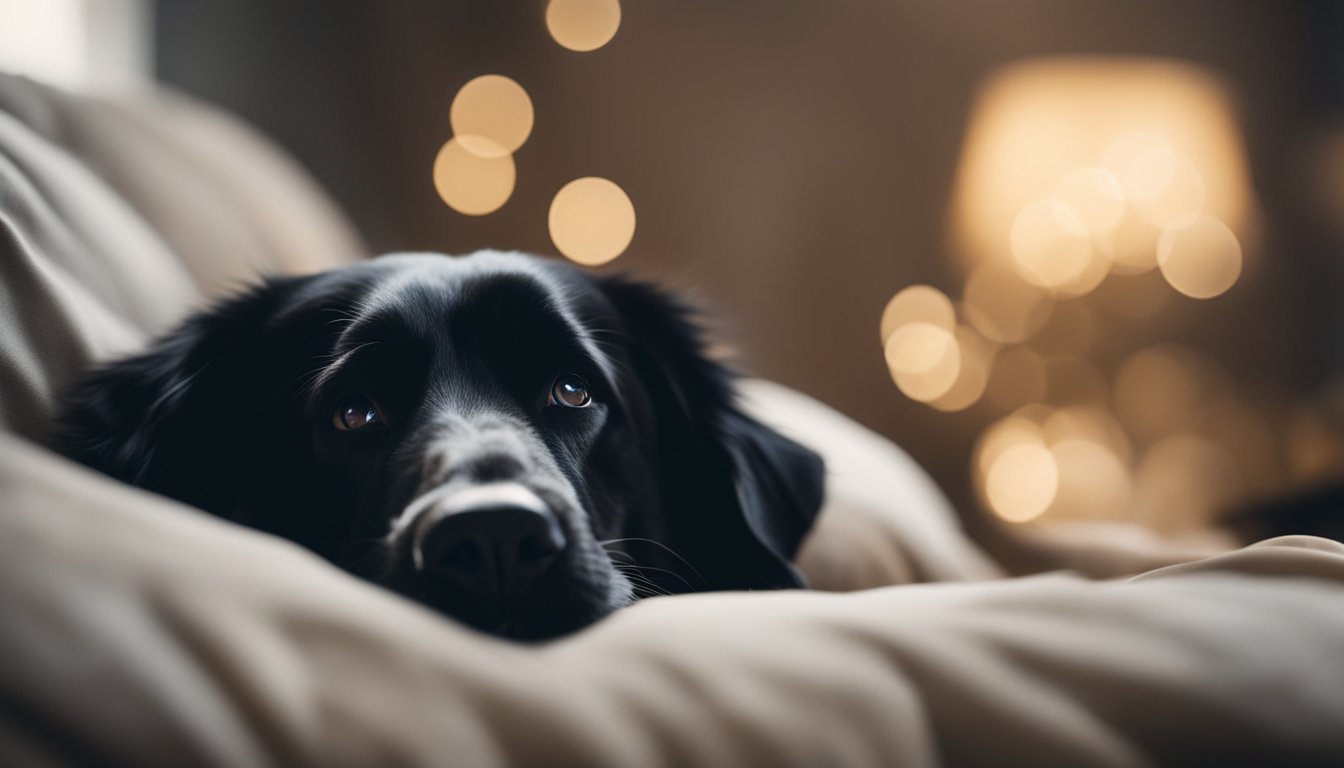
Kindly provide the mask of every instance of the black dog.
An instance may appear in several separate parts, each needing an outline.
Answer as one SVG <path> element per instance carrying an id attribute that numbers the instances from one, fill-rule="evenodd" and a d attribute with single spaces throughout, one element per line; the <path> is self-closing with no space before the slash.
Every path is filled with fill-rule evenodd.
<path id="1" fill-rule="evenodd" d="M 274 280 L 191 319 L 148 352 L 96 370 L 72 392 L 63 422 L 62 447 L 68 455 L 118 478 L 305 545 L 335 563 L 488 631 L 520 638 L 544 638 L 577 629 L 642 596 L 685 591 L 799 587 L 803 582 L 789 562 L 822 503 L 822 468 L 820 457 L 745 416 L 734 404 L 730 373 L 706 357 L 687 308 L 644 283 L 593 277 L 563 263 L 513 254 L 483 253 L 459 259 L 429 254 L 391 256 L 323 274 Z"/>

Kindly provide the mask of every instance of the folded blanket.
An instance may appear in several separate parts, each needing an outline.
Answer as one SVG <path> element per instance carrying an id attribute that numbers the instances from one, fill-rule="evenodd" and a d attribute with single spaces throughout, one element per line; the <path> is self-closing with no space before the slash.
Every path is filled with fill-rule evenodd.
<path id="1" fill-rule="evenodd" d="M 1344 545 L 1301 536 L 1120 582 L 1098 582 L 1062 575 L 983 583 L 907 586 L 844 595 L 810 592 L 702 595 L 648 600 L 574 637 L 539 647 L 520 647 L 473 633 L 397 597 L 351 578 L 298 549 L 105 479 L 6 437 L 0 444 L 0 609 L 5 618 L 0 644 L 0 764 L 270 765 L 827 766 L 961 765 L 1340 764 L 1344 753 Z"/>

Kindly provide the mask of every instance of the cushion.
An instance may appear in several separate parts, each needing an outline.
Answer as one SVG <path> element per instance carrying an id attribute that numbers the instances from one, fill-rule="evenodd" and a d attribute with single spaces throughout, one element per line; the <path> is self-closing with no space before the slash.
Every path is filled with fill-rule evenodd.
<path id="1" fill-rule="evenodd" d="M 73 376 L 94 361 L 139 348 L 150 335 L 166 330 L 189 310 L 264 273 L 309 271 L 349 263 L 362 252 L 348 225 L 315 186 L 279 152 L 236 123 L 180 97 L 152 92 L 115 101 L 70 96 L 26 79 L 0 75 L 0 296 L 0 427 L 42 442 L 48 438 L 57 394 Z"/>
<path id="2" fill-rule="evenodd" d="M 14 438 L 0 438 L 0 660 L 0 765 L 97 764 L 232 766 L 503 765 L 662 766 L 968 765 L 1326 764 L 1344 759 L 1344 545 L 1297 536 L 1123 582 L 1097 582 L 1063 574 L 981 583 L 911 585 L 846 594 L 811 592 L 719 593 L 647 600 L 565 640 L 528 648 L 480 635 L 332 568 L 304 550 L 106 479 Z"/>

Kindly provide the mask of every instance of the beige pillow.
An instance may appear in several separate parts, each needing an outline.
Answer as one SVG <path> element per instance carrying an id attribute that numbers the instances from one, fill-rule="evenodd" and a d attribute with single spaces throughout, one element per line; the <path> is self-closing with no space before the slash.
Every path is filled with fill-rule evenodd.
<path id="1" fill-rule="evenodd" d="M 155 93 L 110 100 L 75 97 L 22 78 L 0 74 L 0 315 L 0 426 L 41 443 L 48 439 L 58 391 L 92 362 L 136 349 L 208 299 L 255 280 L 260 274 L 308 271 L 347 264 L 360 257 L 362 250 L 352 231 L 312 182 L 270 145 L 235 122 L 179 97 Z"/>
<path id="2" fill-rule="evenodd" d="M 118 484 L 6 436 L 0 438 L 0 703 L 0 765 L 283 766 L 703 766 L 1086 765 L 1201 764 L 1324 765 L 1344 762 L 1344 610 L 1344 545 L 1303 537 L 1278 541 L 1127 583 L 1104 584 L 1061 575 L 970 584 L 917 585 L 842 595 L 808 592 L 722 593 L 647 600 L 575 636 L 533 649 L 486 638 L 349 576 L 293 546 Z"/>

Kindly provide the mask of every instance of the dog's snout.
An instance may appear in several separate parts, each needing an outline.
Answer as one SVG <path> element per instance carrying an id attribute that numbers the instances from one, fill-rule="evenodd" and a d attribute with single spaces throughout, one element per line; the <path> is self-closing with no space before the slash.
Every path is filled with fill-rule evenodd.
<path id="1" fill-rule="evenodd" d="M 566 539 L 553 511 L 532 492 L 516 484 L 497 484 L 477 487 L 459 492 L 425 514 L 417 525 L 413 545 L 415 567 L 428 576 L 439 579 L 481 598 L 489 599 L 519 592 L 532 585 L 556 560 L 566 545 Z"/>

